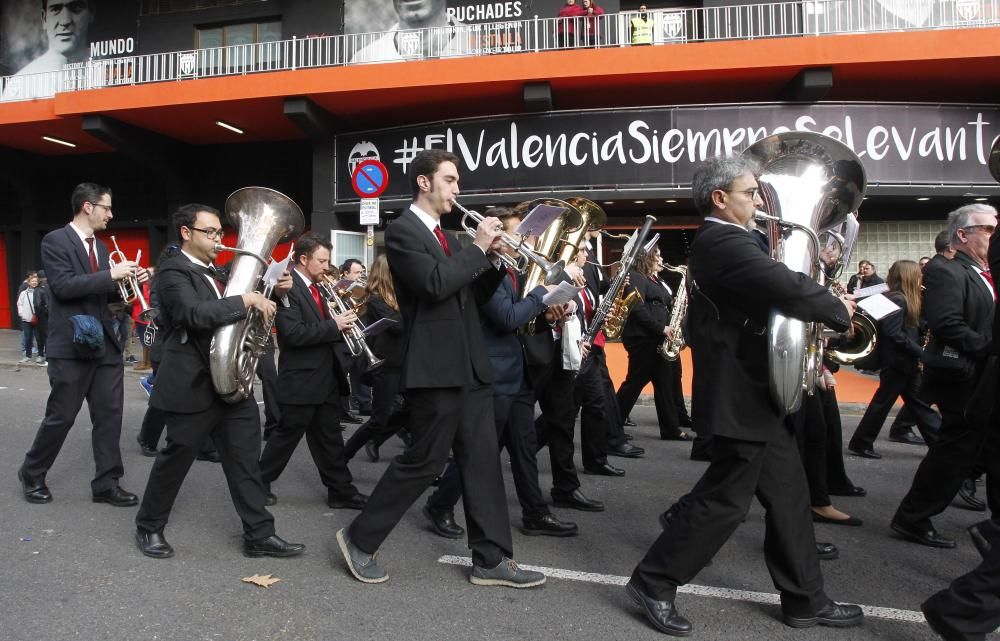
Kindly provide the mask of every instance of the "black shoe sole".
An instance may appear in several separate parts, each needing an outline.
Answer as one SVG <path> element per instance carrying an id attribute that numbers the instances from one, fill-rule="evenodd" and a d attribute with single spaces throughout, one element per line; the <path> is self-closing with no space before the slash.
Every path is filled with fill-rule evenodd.
<path id="1" fill-rule="evenodd" d="M 522 526 L 520 529 L 525 536 L 540 536 L 561 537 L 559 538 L 575 536 L 579 533 L 578 529 L 560 531 L 556 530 L 540 529 L 533 529 Z"/>
<path id="2" fill-rule="evenodd" d="M 287 558 L 297 556 L 303 554 L 305 550 L 304 548 L 295 550 L 283 551 L 273 551 L 251 550 L 244 547 L 243 554 L 245 557 L 252 558 L 270 557 L 279 558 Z"/>
<path id="3" fill-rule="evenodd" d="M 813 617 L 803 618 L 784 616 L 783 621 L 787 626 L 800 629 L 814 627 L 818 625 L 837 628 L 844 628 L 857 626 L 863 623 L 864 618 L 863 613 L 857 616 L 843 619 L 831 619 L 820 617 Z"/>
<path id="4" fill-rule="evenodd" d="M 45 498 L 34 497 L 23 491 L 24 483 L 23 473 L 18 469 L 17 475 L 18 479 L 22 486 L 22 494 L 27 502 L 35 504 L 44 504 L 52 502 L 52 496 Z"/>
<path id="5" fill-rule="evenodd" d="M 107 498 L 94 496 L 96 497 L 92 497 L 92 502 L 97 503 L 105 503 L 117 507 L 131 507 L 137 505 L 139 501 L 137 497 L 135 499 L 128 501 L 119 501 Z"/>
<path id="6" fill-rule="evenodd" d="M 602 512 L 605 510 L 605 506 L 585 506 L 577 503 L 559 500 L 560 499 L 553 499 L 553 506 L 569 509 L 573 509 L 588 512 Z"/>
<path id="7" fill-rule="evenodd" d="M 629 458 L 634 459 L 643 457 L 645 453 L 645 450 L 637 453 L 632 452 L 630 453 L 623 453 L 612 451 L 608 451 L 607 454 L 609 456 L 613 456 L 621 458 Z"/>
<path id="8" fill-rule="evenodd" d="M 641 608 L 650 624 L 659 631 L 671 636 L 682 637 L 690 636 L 692 631 L 679 631 L 668 628 L 659 623 L 648 611 L 642 598 L 631 584 L 626 584 L 626 591 L 635 604 Z"/>
<path id="9" fill-rule="evenodd" d="M 943 542 L 933 542 L 923 538 L 900 527 L 896 523 L 891 523 L 890 528 L 897 534 L 906 540 L 930 547 L 942 549 L 953 549 L 957 546 L 955 541 Z"/>
<path id="10" fill-rule="evenodd" d="M 621 473 L 607 472 L 608 471 L 593 470 L 589 470 L 585 468 L 582 472 L 587 475 L 602 476 L 610 477 L 615 478 L 619 478 L 625 476 L 625 472 L 623 469 Z"/>

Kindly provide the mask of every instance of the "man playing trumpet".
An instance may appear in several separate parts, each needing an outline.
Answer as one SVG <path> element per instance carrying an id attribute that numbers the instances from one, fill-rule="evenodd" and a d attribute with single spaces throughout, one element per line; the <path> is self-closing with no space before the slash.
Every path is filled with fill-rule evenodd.
<path id="1" fill-rule="evenodd" d="M 133 276 L 139 284 L 149 279 L 146 271 L 133 262 L 125 260 L 110 266 L 107 246 L 94 233 L 104 230 L 113 217 L 111 189 L 91 183 L 81 183 L 74 189 L 71 200 L 74 217 L 67 225 L 46 235 L 41 242 L 41 259 L 49 284 L 49 329 L 47 347 L 48 368 L 51 390 L 44 419 L 18 473 L 25 499 L 33 503 L 49 503 L 53 497 L 46 485 L 46 475 L 53 464 L 86 398 L 93 424 L 92 439 L 96 473 L 91 485 L 93 501 L 119 506 L 134 506 L 138 498 L 117 484 L 124 472 L 120 449 L 123 397 L 122 347 L 113 329 L 108 302 L 119 298 L 119 283 Z"/>

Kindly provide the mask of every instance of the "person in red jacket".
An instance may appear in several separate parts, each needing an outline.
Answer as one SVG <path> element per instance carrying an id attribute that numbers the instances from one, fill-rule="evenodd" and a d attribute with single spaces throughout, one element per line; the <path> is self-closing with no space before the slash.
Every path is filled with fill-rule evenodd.
<path id="1" fill-rule="evenodd" d="M 599 16 L 605 13 L 604 9 L 596 5 L 593 0 L 582 0 L 582 10 L 586 18 L 586 44 L 589 46 L 597 46 L 598 42 L 598 35 L 601 31 Z M 607 41 L 606 37 L 601 40 Z"/>
<path id="2" fill-rule="evenodd" d="M 581 6 L 577 5 L 576 0 L 565 0 L 567 4 L 558 11 L 557 30 L 559 41 L 559 46 L 571 48 L 575 46 L 576 42 L 575 34 L 578 31 L 585 34 L 586 27 L 581 19 L 585 14 L 584 10 Z"/>

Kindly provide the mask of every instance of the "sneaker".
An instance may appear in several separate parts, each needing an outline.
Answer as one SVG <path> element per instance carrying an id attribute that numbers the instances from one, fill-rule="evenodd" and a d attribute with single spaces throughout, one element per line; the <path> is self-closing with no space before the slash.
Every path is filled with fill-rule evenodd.
<path id="1" fill-rule="evenodd" d="M 350 572 L 358 580 L 365 583 L 382 583 L 389 579 L 388 573 L 378 565 L 376 558 L 377 552 L 370 555 L 357 548 L 350 540 L 345 527 L 336 532 L 336 540 Z"/>
<path id="2" fill-rule="evenodd" d="M 148 398 L 151 394 L 153 387 L 148 381 L 148 377 L 144 377 L 139 379 L 139 383 Z"/>
<path id="3" fill-rule="evenodd" d="M 40 356 L 36 356 L 34 360 L 37 364 L 41 365 L 46 363 L 46 361 L 44 357 L 39 355 Z"/>
<path id="4" fill-rule="evenodd" d="M 32 360 L 28 357 L 23 357 L 17 362 L 22 363 L 27 363 L 31 361 Z"/>
<path id="5" fill-rule="evenodd" d="M 495 568 L 485 568 L 477 565 L 473 565 L 473 570 L 469 578 L 470 582 L 476 585 L 489 586 L 504 586 L 516 588 L 528 588 L 543 585 L 547 577 L 542 573 L 523 569 L 512 559 L 505 557 Z"/>

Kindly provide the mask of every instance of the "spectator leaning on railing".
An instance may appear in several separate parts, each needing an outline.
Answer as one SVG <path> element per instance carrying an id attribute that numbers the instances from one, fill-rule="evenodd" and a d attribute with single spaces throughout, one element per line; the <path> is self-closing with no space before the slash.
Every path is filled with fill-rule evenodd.
<path id="1" fill-rule="evenodd" d="M 630 21 L 630 41 L 632 45 L 647 45 L 652 44 L 653 26 L 653 18 L 647 12 L 647 8 L 644 4 L 639 6 L 637 14 L 633 15 Z"/>
<path id="2" fill-rule="evenodd" d="M 576 39 L 575 35 L 577 26 L 583 29 L 583 25 L 581 19 L 585 14 L 584 9 L 576 4 L 576 0 L 566 0 L 565 6 L 561 8 L 558 14 L 557 29 L 560 47 L 574 47 L 576 43 Z"/>
<path id="3" fill-rule="evenodd" d="M 595 47 L 598 43 L 598 34 L 600 30 L 599 17 L 605 13 L 604 9 L 596 5 L 595 0 L 582 0 L 582 7 L 586 20 L 586 45 Z"/>

